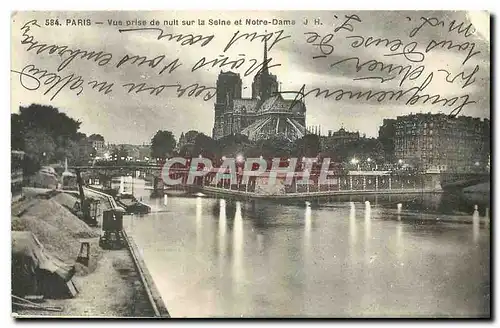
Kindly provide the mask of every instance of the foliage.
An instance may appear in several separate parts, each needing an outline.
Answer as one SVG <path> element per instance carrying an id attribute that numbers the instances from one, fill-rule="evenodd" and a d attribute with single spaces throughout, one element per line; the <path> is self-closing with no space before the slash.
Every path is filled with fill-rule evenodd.
<path id="1" fill-rule="evenodd" d="M 125 161 L 128 156 L 128 152 L 125 146 L 123 145 L 118 146 L 120 147 L 114 147 L 111 153 L 111 158 L 118 162 L 120 162 Z"/>
<path id="2" fill-rule="evenodd" d="M 25 150 L 25 145 L 24 134 L 25 134 L 23 121 L 20 115 L 18 114 L 12 114 L 11 117 L 11 148 L 14 150 Z"/>
<path id="3" fill-rule="evenodd" d="M 81 163 L 89 160 L 92 148 L 80 146 L 86 142 L 86 135 L 78 131 L 81 125 L 80 121 L 72 119 L 54 107 L 45 105 L 33 104 L 27 107 L 21 107 L 19 114 L 11 114 L 11 149 L 24 150 L 26 159 L 25 167 L 35 168 L 41 165 L 57 162 L 63 162 L 66 157 L 70 164 Z"/>
<path id="4" fill-rule="evenodd" d="M 183 146 L 182 146 L 179 151 L 178 154 L 179 156 L 184 157 L 193 157 L 195 153 L 195 148 L 194 144 L 187 144 Z"/>
<path id="5" fill-rule="evenodd" d="M 196 138 L 199 133 L 200 132 L 193 130 L 191 130 L 185 133 L 181 134 L 181 138 L 184 143 L 187 143 L 194 144 Z"/>
<path id="6" fill-rule="evenodd" d="M 218 142 L 210 137 L 200 132 L 195 139 L 193 151 L 192 156 L 197 156 L 201 155 L 201 156 L 206 158 L 213 159 L 220 157 L 220 148 Z"/>
<path id="7" fill-rule="evenodd" d="M 220 151 L 220 156 L 232 157 L 234 158 L 240 154 L 247 154 L 246 156 L 250 156 L 247 153 L 249 149 L 253 148 L 254 144 L 250 141 L 246 135 L 238 134 L 226 136 L 218 140 L 218 143 Z"/>
<path id="8" fill-rule="evenodd" d="M 58 146 L 52 137 L 45 131 L 39 128 L 36 128 L 28 130 L 24 133 L 24 149 L 23 149 L 28 156 L 37 163 L 41 164 L 41 165 L 49 163 L 51 159 L 55 157 L 56 151 Z"/>
<path id="9" fill-rule="evenodd" d="M 100 141 L 104 142 L 105 140 L 103 136 L 99 134 L 93 134 L 89 136 L 88 139 L 92 141 Z"/>
<path id="10" fill-rule="evenodd" d="M 24 130 L 28 130 L 37 128 L 43 130 L 55 139 L 62 137 L 68 139 L 75 140 L 79 139 L 78 131 L 82 122 L 69 118 L 65 113 L 59 112 L 59 110 L 51 106 L 43 105 L 33 104 L 27 107 L 20 107 L 20 113 L 19 115 L 23 123 Z"/>
<path id="11" fill-rule="evenodd" d="M 165 159 L 171 155 L 176 145 L 176 141 L 174 136 L 171 131 L 158 130 L 154 137 L 152 138 L 151 143 L 151 156 L 154 158 L 158 158 Z"/>
<path id="12" fill-rule="evenodd" d="M 382 144 L 376 139 L 372 138 L 370 139 L 362 138 L 358 140 L 337 146 L 334 150 L 334 154 L 327 154 L 332 156 L 337 162 L 349 163 L 351 159 L 355 158 L 364 163 L 369 157 L 373 163 L 383 163 L 385 154 Z"/>
<path id="13" fill-rule="evenodd" d="M 301 138 L 296 140 L 294 150 L 294 154 L 298 157 L 304 157 L 311 158 L 315 157 L 319 154 L 321 149 L 320 146 L 320 136 L 313 134 L 308 134 Z"/>
<path id="14" fill-rule="evenodd" d="M 294 143 L 284 138 L 277 136 L 272 136 L 271 138 L 260 140 L 256 143 L 256 145 L 251 151 L 253 157 L 257 155 L 256 151 L 261 153 L 258 156 L 263 156 L 264 158 L 285 157 L 293 156 Z"/>

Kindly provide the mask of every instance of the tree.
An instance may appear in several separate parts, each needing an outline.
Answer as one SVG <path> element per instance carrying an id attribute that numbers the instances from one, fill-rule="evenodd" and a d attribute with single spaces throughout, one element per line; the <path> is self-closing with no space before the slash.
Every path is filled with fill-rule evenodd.
<path id="1" fill-rule="evenodd" d="M 117 148 L 116 145 L 113 149 L 111 153 L 111 156 L 115 161 L 120 162 L 125 160 L 128 156 L 128 152 L 125 146 L 126 145 L 119 145 Z"/>
<path id="2" fill-rule="evenodd" d="M 181 136 L 182 139 L 183 137 L 183 142 L 185 143 L 189 143 L 194 144 L 197 136 L 200 132 L 194 130 L 190 130 Z"/>
<path id="3" fill-rule="evenodd" d="M 294 143 L 285 138 L 277 136 L 273 136 L 273 137 L 266 139 L 258 141 L 256 147 L 252 149 L 252 154 L 260 150 L 260 155 L 258 156 L 263 156 L 265 158 L 284 157 L 288 157 L 293 153 Z"/>
<path id="4" fill-rule="evenodd" d="M 55 139 L 59 137 L 63 137 L 67 139 L 75 140 L 78 139 L 78 131 L 82 123 L 69 117 L 64 113 L 60 112 L 57 108 L 50 106 L 35 104 L 33 104 L 27 107 L 20 107 L 20 117 L 23 123 L 23 127 L 26 129 L 30 129 L 37 128 L 45 131 Z"/>
<path id="5" fill-rule="evenodd" d="M 57 157 L 63 158 L 67 158 L 69 163 L 72 163 L 78 165 L 85 164 L 89 163 L 87 162 L 96 156 L 96 150 L 92 146 L 92 142 L 82 133 L 78 133 L 78 140 L 69 140 L 64 143 L 64 146 L 59 147 L 57 151 Z"/>
<path id="6" fill-rule="evenodd" d="M 176 145 L 176 140 L 171 131 L 158 130 L 154 137 L 152 138 L 151 143 L 151 157 L 156 158 L 166 159 L 173 151 Z"/>
<path id="7" fill-rule="evenodd" d="M 24 135 L 24 124 L 22 119 L 20 115 L 18 114 L 12 114 L 11 117 L 11 148 L 14 150 L 24 150 L 25 148 Z"/>
<path id="8" fill-rule="evenodd" d="M 195 138 L 194 147 L 194 152 L 193 156 L 201 155 L 203 157 L 211 159 L 215 159 L 221 156 L 220 153 L 220 149 L 217 141 L 206 135 L 200 132 Z"/>
<path id="9" fill-rule="evenodd" d="M 384 163 L 384 149 L 381 143 L 376 139 L 373 138 L 369 139 L 363 138 L 355 141 L 337 146 L 334 151 L 336 160 L 340 162 L 349 163 L 354 157 L 364 163 L 360 166 L 363 166 L 369 157 L 371 165 Z"/>
<path id="10" fill-rule="evenodd" d="M 88 139 L 92 141 L 100 141 L 104 142 L 105 140 L 103 136 L 99 134 L 93 134 L 89 136 Z"/>
<path id="11" fill-rule="evenodd" d="M 187 144 L 183 146 L 182 146 L 179 151 L 179 156 L 184 157 L 193 157 L 198 155 L 195 155 L 196 151 L 195 150 L 195 145 L 193 144 Z"/>
<path id="12" fill-rule="evenodd" d="M 218 140 L 219 150 L 220 148 L 221 155 L 234 157 L 238 154 L 244 154 L 244 156 L 248 156 L 247 151 L 253 147 L 254 145 L 248 138 L 246 135 L 238 134 L 229 135 L 222 138 Z"/>
<path id="13" fill-rule="evenodd" d="M 299 157 L 305 157 L 309 158 L 316 157 L 320 152 L 320 136 L 313 134 L 308 134 L 301 138 L 296 140 L 295 145 L 294 153 Z"/>
<path id="14" fill-rule="evenodd" d="M 32 161 L 29 165 L 35 167 L 57 161 L 62 162 L 67 156 L 69 160 L 75 158 L 72 154 L 76 151 L 74 143 L 82 139 L 85 135 L 79 132 L 80 122 L 69 117 L 64 113 L 60 112 L 57 108 L 50 106 L 36 104 L 32 104 L 27 107 L 20 107 L 20 114 L 11 114 L 11 148 L 25 151 L 27 162 Z"/>
<path id="15" fill-rule="evenodd" d="M 56 153 L 57 145 L 53 138 L 45 131 L 39 128 L 35 128 L 25 132 L 24 137 L 24 150 L 27 155 L 32 160 L 39 165 L 46 165 L 50 163 L 55 157 Z"/>

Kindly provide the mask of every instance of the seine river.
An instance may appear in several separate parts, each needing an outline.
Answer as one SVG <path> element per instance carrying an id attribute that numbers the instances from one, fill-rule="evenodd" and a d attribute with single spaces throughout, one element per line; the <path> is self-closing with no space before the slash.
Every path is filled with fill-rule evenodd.
<path id="1" fill-rule="evenodd" d="M 466 197 L 442 194 L 401 196 L 340 197 L 319 203 L 279 204 L 261 201 L 242 202 L 196 196 L 184 197 L 150 198 L 143 181 L 133 189 L 136 196 L 152 206 L 154 212 L 148 215 L 126 217 L 125 228 L 138 246 L 172 317 L 398 317 L 402 316 L 433 317 L 467 317 L 490 316 L 490 229 L 487 218 L 488 199 L 473 194 Z"/>

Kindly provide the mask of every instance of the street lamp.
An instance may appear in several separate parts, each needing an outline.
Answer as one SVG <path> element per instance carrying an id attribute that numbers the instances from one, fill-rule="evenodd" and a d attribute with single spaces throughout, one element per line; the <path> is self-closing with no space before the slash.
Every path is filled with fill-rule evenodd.
<path id="1" fill-rule="evenodd" d="M 371 164 L 372 160 L 369 156 L 366 161 L 367 161 L 368 165 L 368 169 L 371 170 L 372 169 Z"/>
<path id="2" fill-rule="evenodd" d="M 351 160 L 351 164 L 356 165 L 357 165 L 357 169 L 359 172 L 359 160 L 355 158 L 352 158 Z"/>

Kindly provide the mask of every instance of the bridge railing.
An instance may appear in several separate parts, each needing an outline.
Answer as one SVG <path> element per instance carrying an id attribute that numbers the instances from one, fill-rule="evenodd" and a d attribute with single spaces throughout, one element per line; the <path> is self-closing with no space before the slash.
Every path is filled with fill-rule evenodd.
<path id="1" fill-rule="evenodd" d="M 305 184 L 302 178 L 303 172 L 294 172 L 291 183 L 284 183 L 287 173 L 279 173 L 273 187 L 288 193 L 343 191 L 351 191 L 362 190 L 366 191 L 389 190 L 422 189 L 433 189 L 439 184 L 439 177 L 431 174 L 417 174 L 383 171 L 368 171 L 344 173 L 340 172 L 327 177 L 327 181 L 321 181 L 321 172 L 313 170 L 309 176 L 309 181 Z M 232 181 L 227 178 L 221 178 L 219 168 L 213 168 L 201 176 L 194 177 L 192 184 L 204 187 L 210 187 L 249 192 L 257 192 L 265 187 L 267 178 L 269 179 L 270 171 L 258 177 L 251 177 L 247 180 L 240 169 L 236 174 L 236 180 Z M 163 171 L 161 165 L 150 165 L 146 166 L 128 167 L 126 169 L 146 169 L 155 170 L 154 189 L 161 189 L 167 184 L 163 175 L 167 173 Z M 187 185 L 190 172 L 190 168 L 171 168 L 168 172 L 169 179 L 176 181 L 177 185 Z M 93 170 L 103 169 L 110 173 L 111 168 L 92 167 Z M 85 171 L 84 167 L 78 168 Z"/>
<path id="2" fill-rule="evenodd" d="M 277 177 L 274 181 L 267 176 L 250 177 L 247 179 L 241 174 L 236 174 L 236 180 L 232 180 L 228 178 L 222 178 L 214 172 L 210 172 L 202 177 L 195 177 L 193 180 L 193 185 L 204 187 L 220 188 L 226 190 L 253 192 L 263 191 L 267 188 L 277 190 L 281 193 L 325 192 L 334 191 L 362 191 L 424 189 L 434 188 L 435 186 L 431 179 L 423 175 L 365 175 L 361 176 L 345 175 L 330 176 L 324 181 L 320 180 L 320 174 L 311 174 L 307 183 L 300 176 L 295 176 L 287 183 L 285 177 Z M 177 171 L 170 174 L 170 179 L 179 179 L 180 185 L 187 185 L 188 179 L 186 172 Z"/>

